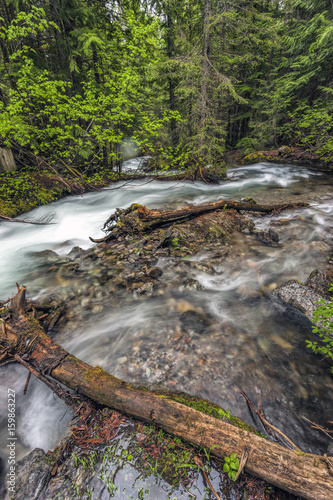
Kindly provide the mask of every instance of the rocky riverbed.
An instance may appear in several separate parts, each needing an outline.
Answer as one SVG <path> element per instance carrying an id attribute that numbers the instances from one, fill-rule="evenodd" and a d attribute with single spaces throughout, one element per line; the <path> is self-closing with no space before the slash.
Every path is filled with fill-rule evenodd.
<path id="1" fill-rule="evenodd" d="M 330 208 L 330 194 L 323 198 L 319 188 L 296 171 L 300 179 L 305 178 L 307 196 L 301 195 L 301 188 L 293 187 L 287 199 L 315 202 L 314 207 L 278 214 L 271 217 L 224 211 L 207 214 L 183 224 L 156 229 L 148 235 L 128 234 L 114 241 L 87 249 L 76 246 L 67 254 L 50 245 L 53 250 L 31 250 L 27 256 L 31 265 L 28 287 L 31 296 L 48 315 L 45 319 L 45 327 L 58 343 L 88 363 L 101 366 L 116 376 L 135 384 L 181 391 L 213 401 L 263 431 L 258 421 L 254 420 L 237 388 L 244 390 L 255 403 L 260 392 L 267 417 L 306 451 L 326 453 L 328 440 L 302 420 L 303 415 L 325 425 L 331 410 L 331 400 L 327 396 L 332 383 L 325 363 L 306 350 L 305 341 L 311 333 L 310 311 L 308 317 L 294 307 L 295 303 L 286 307 L 277 295 L 282 283 L 288 281 L 306 283 L 309 274 L 316 268 L 331 273 L 332 234 L 327 220 Z M 245 194 L 254 196 L 260 204 L 271 200 L 271 194 L 256 195 L 254 184 Z M 183 200 L 170 199 L 168 204 L 171 209 L 185 205 Z M 274 190 L 274 200 L 283 201 L 283 187 Z M 266 165 L 264 171 L 267 179 L 271 179 L 271 172 Z M 289 169 L 280 183 L 287 183 Z M 238 187 L 243 182 L 240 170 L 239 176 Z M 318 294 L 318 288 L 311 286 L 313 293 Z M 104 220 L 111 214 L 105 211 Z M 72 416 L 68 412 L 65 421 Z"/>

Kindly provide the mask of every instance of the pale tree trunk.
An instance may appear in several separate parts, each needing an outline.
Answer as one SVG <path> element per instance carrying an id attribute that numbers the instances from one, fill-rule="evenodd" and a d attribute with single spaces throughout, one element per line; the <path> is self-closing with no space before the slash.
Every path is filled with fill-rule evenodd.
<path id="1" fill-rule="evenodd" d="M 7 148 L 0 148 L 0 173 L 5 172 L 11 172 L 17 170 L 17 167 L 11 150 Z"/>

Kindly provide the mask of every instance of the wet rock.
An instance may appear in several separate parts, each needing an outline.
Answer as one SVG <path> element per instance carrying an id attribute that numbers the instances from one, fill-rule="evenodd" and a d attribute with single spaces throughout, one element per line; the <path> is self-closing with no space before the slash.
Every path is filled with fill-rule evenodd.
<path id="1" fill-rule="evenodd" d="M 333 457 L 333 443 L 331 442 L 328 446 L 327 450 L 327 454 L 329 457 Z"/>
<path id="2" fill-rule="evenodd" d="M 16 470 L 16 494 L 7 497 L 11 500 L 24 500 L 31 499 L 31 500 L 39 498 L 50 477 L 51 467 L 47 462 L 45 458 L 45 454 L 43 450 L 38 448 L 34 450 L 22 460 L 17 463 Z"/>
<path id="3" fill-rule="evenodd" d="M 70 261 L 67 257 L 60 256 L 55 252 L 51 250 L 43 250 L 45 251 L 35 252 L 30 252 L 26 255 L 34 259 L 40 259 L 38 260 L 44 261 L 48 263 L 65 263 Z"/>
<path id="4" fill-rule="evenodd" d="M 198 333 L 201 334 L 208 328 L 212 325 L 211 320 L 205 315 L 196 311 L 192 310 L 188 310 L 180 315 L 180 319 L 184 326 L 191 330 L 193 330 Z"/>
<path id="5" fill-rule="evenodd" d="M 242 202 L 246 202 L 255 205 L 253 204 L 257 204 L 257 203 L 254 199 L 250 197 L 251 198 L 242 198 L 241 200 Z"/>
<path id="6" fill-rule="evenodd" d="M 73 260 L 77 259 L 78 258 L 83 254 L 84 254 L 85 250 L 78 246 L 74 246 L 71 250 L 67 255 L 67 257 Z"/>
<path id="7" fill-rule="evenodd" d="M 238 295 L 242 298 L 251 299 L 257 299 L 261 297 L 261 292 L 245 284 L 244 284 L 240 286 L 239 286 L 236 291 L 237 295 Z"/>
<path id="8" fill-rule="evenodd" d="M 290 147 L 288 146 L 281 146 L 278 150 L 278 154 L 283 156 L 284 155 L 290 154 L 292 151 Z"/>
<path id="9" fill-rule="evenodd" d="M 157 267 L 153 267 L 153 268 L 148 269 L 146 273 L 148 274 L 146 275 L 154 279 L 157 279 L 162 276 L 163 272 L 161 268 Z"/>
<path id="10" fill-rule="evenodd" d="M 277 232 L 271 228 L 270 227 L 268 231 L 253 231 L 254 236 L 255 235 L 256 239 L 268 245 L 272 245 L 273 246 L 279 243 L 279 236 Z"/>
<path id="11" fill-rule="evenodd" d="M 64 277 L 69 276 L 76 272 L 79 267 L 79 262 L 71 261 L 72 262 L 67 262 L 61 266 L 59 268 L 57 274 Z"/>
<path id="12" fill-rule="evenodd" d="M 185 260 L 183 261 L 184 265 L 185 265 L 191 268 L 205 273 L 212 274 L 217 274 L 213 266 L 210 265 L 199 261 L 193 261 Z"/>
<path id="13" fill-rule="evenodd" d="M 319 270 L 314 270 L 309 276 L 305 284 L 319 294 L 328 299 L 332 298 L 329 292 L 329 289 L 333 280 L 333 278 L 323 271 Z"/>
<path id="14" fill-rule="evenodd" d="M 324 297 L 318 293 L 312 288 L 298 281 L 294 280 L 291 280 L 284 283 L 278 287 L 273 291 L 273 295 L 277 296 L 281 300 L 286 303 L 294 307 L 300 311 L 308 317 L 312 322 L 314 310 L 319 306 L 315 303 L 319 301 Z"/>
<path id="15" fill-rule="evenodd" d="M 187 290 L 190 291 L 203 290 L 205 289 L 203 285 L 200 284 L 197 280 L 193 279 L 187 279 L 189 280 L 185 280 L 178 288 L 178 290 L 182 292 L 183 291 Z"/>
<path id="16" fill-rule="evenodd" d="M 140 286 L 136 288 L 136 293 L 140 294 L 141 295 L 145 295 L 150 296 L 153 292 L 153 283 L 151 282 L 147 282 L 140 285 Z"/>

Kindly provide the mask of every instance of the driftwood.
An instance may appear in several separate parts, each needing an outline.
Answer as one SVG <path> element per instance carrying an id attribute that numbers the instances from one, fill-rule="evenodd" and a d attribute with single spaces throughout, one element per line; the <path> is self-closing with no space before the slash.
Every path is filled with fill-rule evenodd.
<path id="1" fill-rule="evenodd" d="M 15 357 L 18 361 L 23 360 L 25 365 L 32 371 L 36 371 L 49 380 L 54 380 L 97 402 L 140 420 L 156 425 L 169 433 L 182 438 L 195 446 L 212 450 L 211 454 L 221 458 L 236 453 L 239 457 L 243 457 L 242 463 L 246 471 L 261 478 L 270 483 L 295 495 L 314 500 L 326 500 L 333 497 L 333 458 L 324 457 L 287 449 L 247 431 L 204 414 L 178 402 L 165 395 L 161 395 L 145 390 L 138 389 L 111 375 L 98 366 L 94 368 L 72 355 L 52 341 L 34 318 L 24 311 L 26 288 L 22 287 L 11 302 L 5 319 L 0 319 L 0 342 L 2 349 L 1 359 Z"/>
<path id="2" fill-rule="evenodd" d="M 158 210 L 154 209 L 150 210 L 146 207 L 138 204 L 132 204 L 129 208 L 122 210 L 117 209 L 115 213 L 111 215 L 104 225 L 103 229 L 107 234 L 104 238 L 98 239 L 89 238 L 96 243 L 105 242 L 118 237 L 122 234 L 126 233 L 126 227 L 128 222 L 130 227 L 130 233 L 134 230 L 138 232 L 143 232 L 150 231 L 158 227 L 176 223 L 180 223 L 203 214 L 219 210 L 232 210 L 248 212 L 254 212 L 266 214 L 281 211 L 287 209 L 305 208 L 309 205 L 305 203 L 288 203 L 263 205 L 250 202 L 240 202 L 228 200 L 220 200 L 217 202 L 213 202 L 197 205 L 193 205 L 177 210 Z"/>

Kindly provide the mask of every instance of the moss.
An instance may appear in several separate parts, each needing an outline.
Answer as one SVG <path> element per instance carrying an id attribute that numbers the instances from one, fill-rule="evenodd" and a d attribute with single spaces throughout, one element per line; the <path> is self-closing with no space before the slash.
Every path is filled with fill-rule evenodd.
<path id="1" fill-rule="evenodd" d="M 210 224 L 207 230 L 207 231 L 209 235 L 214 237 L 216 238 L 220 237 L 223 233 L 222 228 L 217 225 Z"/>
<path id="2" fill-rule="evenodd" d="M 147 208 L 145 207 L 141 204 L 136 203 L 132 203 L 130 207 L 131 211 L 134 211 L 138 209 L 139 208 Z"/>
<path id="3" fill-rule="evenodd" d="M 248 154 L 250 155 L 245 156 L 243 160 L 243 164 L 248 164 L 257 163 L 265 161 L 272 161 L 274 158 L 271 156 L 263 152 L 255 152 L 253 153 Z"/>
<path id="4" fill-rule="evenodd" d="M 63 362 L 67 361 L 73 364 L 80 365 L 83 363 L 77 358 L 73 355 L 70 354 L 65 357 L 67 358 L 64 358 Z"/>
<path id="5" fill-rule="evenodd" d="M 97 367 L 93 367 L 88 370 L 85 375 L 85 379 L 89 382 L 93 380 L 94 378 L 99 377 L 104 375 L 108 375 L 108 374 L 104 369 L 99 366 L 95 366 Z"/>
<path id="6" fill-rule="evenodd" d="M 210 416 L 230 423 L 235 426 L 262 437 L 266 437 L 263 434 L 258 432 L 251 426 L 247 424 L 237 417 L 230 415 L 230 413 L 219 406 L 215 404 L 205 400 L 198 398 L 189 396 L 185 394 L 175 394 L 165 391 L 158 394 L 163 398 L 171 399 L 203 413 Z"/>
<path id="7" fill-rule="evenodd" d="M 60 181 L 58 176 L 47 170 L 36 171 L 29 168 L 24 168 L 20 171 L 0 173 L 0 214 L 4 215 L 8 217 L 13 217 L 21 213 L 29 211 L 41 205 L 48 204 L 70 194 L 76 194 L 90 191 L 96 187 L 102 187 L 123 179 L 133 178 L 125 174 L 118 174 L 110 170 L 101 170 L 89 176 L 85 175 L 76 178 L 62 171 L 61 175 L 65 182 Z"/>

